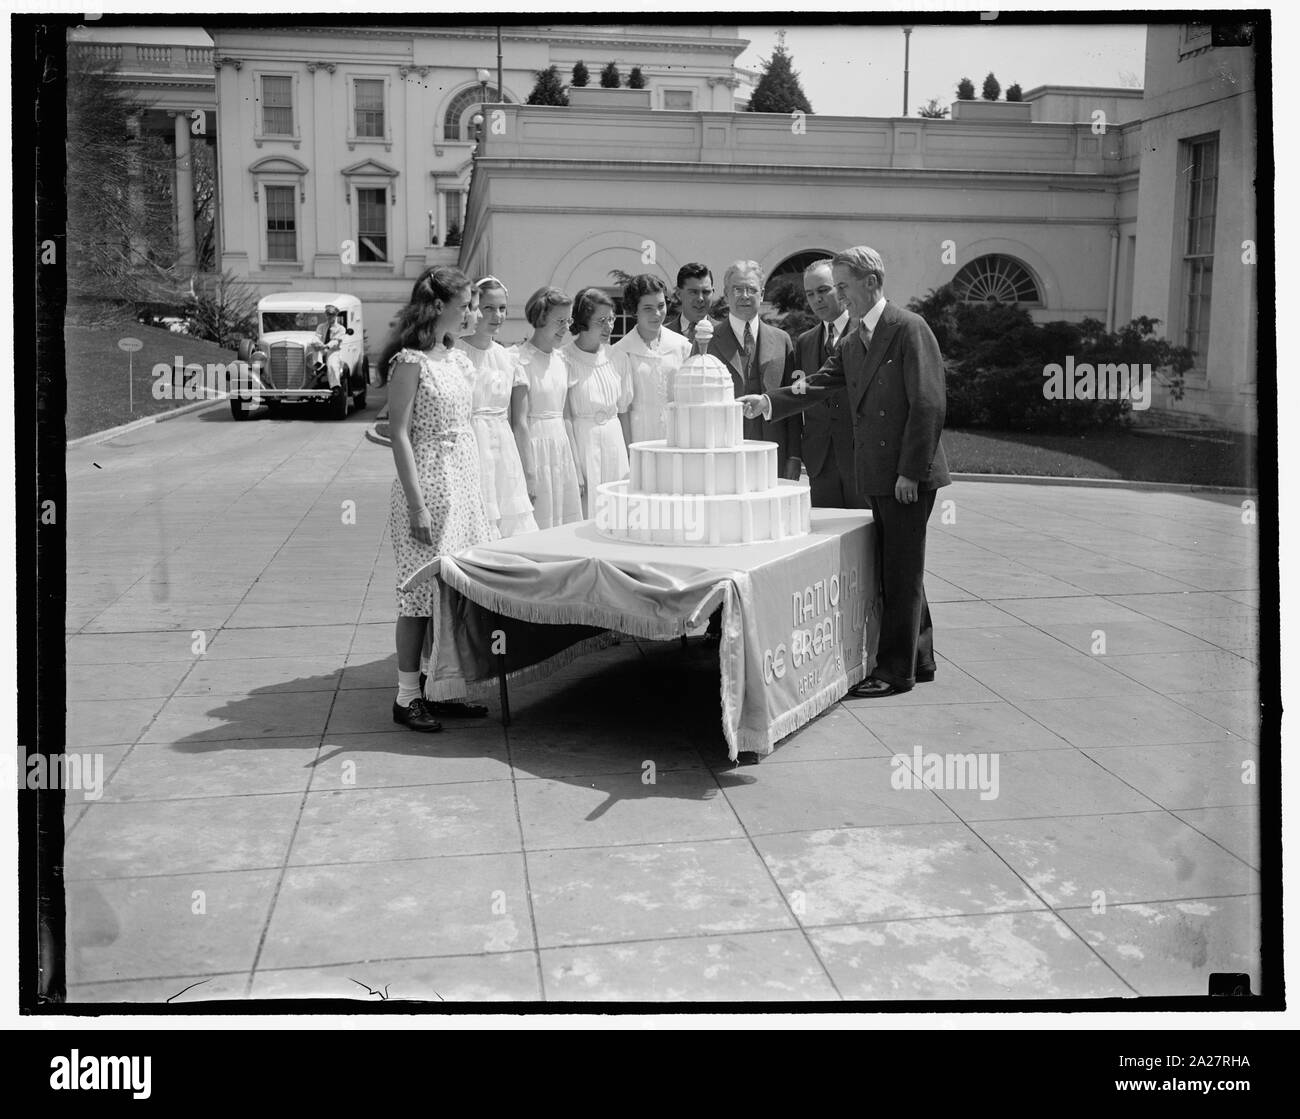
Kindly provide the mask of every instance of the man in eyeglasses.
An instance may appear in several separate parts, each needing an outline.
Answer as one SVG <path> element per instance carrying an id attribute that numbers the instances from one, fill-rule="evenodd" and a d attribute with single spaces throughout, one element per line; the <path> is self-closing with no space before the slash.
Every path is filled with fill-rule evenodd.
<path id="1" fill-rule="evenodd" d="M 855 476 L 853 417 L 846 390 L 836 389 L 825 394 L 821 402 L 803 412 L 802 456 L 810 478 L 812 506 L 820 508 L 858 508 L 866 504 L 858 497 Z M 819 321 L 795 340 L 799 368 L 805 371 L 820 370 L 844 338 L 849 324 L 850 312 L 839 300 L 832 273 L 832 261 L 828 258 L 811 263 L 803 273 L 804 290 L 809 309 Z"/>
<path id="2" fill-rule="evenodd" d="M 710 270 L 702 263 L 692 262 L 682 266 L 678 271 L 675 298 L 680 306 L 680 312 L 675 316 L 664 321 L 664 328 L 686 337 L 694 344 L 696 325 L 708 315 L 713 296 L 713 283 Z"/>
<path id="3" fill-rule="evenodd" d="M 731 369 L 736 397 L 768 393 L 791 385 L 796 359 L 793 341 L 785 332 L 760 320 L 764 279 L 760 265 L 754 261 L 738 260 L 731 264 L 724 275 L 724 292 L 730 312 L 717 326 L 708 351 Z M 802 473 L 801 450 L 802 419 L 792 410 L 780 419 L 746 418 L 743 427 L 744 438 L 777 443 L 782 477 L 796 481 Z"/>

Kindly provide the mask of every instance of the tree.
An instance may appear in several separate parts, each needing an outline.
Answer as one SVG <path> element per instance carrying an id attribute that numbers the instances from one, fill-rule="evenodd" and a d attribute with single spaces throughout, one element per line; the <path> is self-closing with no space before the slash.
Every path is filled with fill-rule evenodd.
<path id="1" fill-rule="evenodd" d="M 789 114 L 795 110 L 812 114 L 812 108 L 800 84 L 798 72 L 793 69 L 791 56 L 784 46 L 784 30 L 778 34 L 778 43 L 769 59 L 760 61 L 761 76 L 750 99 L 747 111 Z"/>
<path id="2" fill-rule="evenodd" d="M 571 85 L 578 88 L 585 87 L 589 84 L 590 77 L 588 69 L 583 61 L 579 60 L 573 67 Z"/>
<path id="3" fill-rule="evenodd" d="M 958 100 L 974 100 L 976 95 L 973 82 L 968 77 L 963 77 L 956 86 Z"/>
<path id="4" fill-rule="evenodd" d="M 950 110 L 948 107 L 941 107 L 937 98 L 931 98 L 926 104 L 918 109 L 918 114 L 920 118 L 935 119 L 942 119 L 948 117 Z"/>
<path id="5" fill-rule="evenodd" d="M 258 294 L 228 270 L 219 277 L 206 277 L 197 282 L 192 277 L 185 303 L 185 313 L 191 324 L 191 333 L 228 349 L 235 349 L 241 338 L 255 337 L 257 333 L 256 315 Z"/>
<path id="6" fill-rule="evenodd" d="M 557 66 L 553 65 L 545 70 L 536 72 L 536 83 L 526 102 L 530 105 L 567 106 L 569 102 L 561 84 Z"/>
<path id="7" fill-rule="evenodd" d="M 619 88 L 621 84 L 621 75 L 615 62 L 611 61 L 602 69 L 600 78 L 601 88 Z"/>
<path id="8" fill-rule="evenodd" d="M 1023 98 L 1021 86 L 1017 83 L 1010 86 L 1006 91 L 1006 100 L 1009 102 L 1021 102 Z"/>
<path id="9" fill-rule="evenodd" d="M 634 66 L 630 72 L 627 85 L 632 89 L 641 89 L 645 88 L 646 82 L 640 66 Z"/>
<path id="10" fill-rule="evenodd" d="M 994 74 L 991 71 L 984 80 L 982 88 L 982 96 L 985 101 L 998 101 L 1001 91 L 1001 87 Z"/>

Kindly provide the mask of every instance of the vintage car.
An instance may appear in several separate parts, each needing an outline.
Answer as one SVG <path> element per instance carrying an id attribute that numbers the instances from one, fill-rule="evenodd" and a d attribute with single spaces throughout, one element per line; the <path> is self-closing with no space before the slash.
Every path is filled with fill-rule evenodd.
<path id="1" fill-rule="evenodd" d="M 254 409 L 264 404 L 274 413 L 284 403 L 317 402 L 327 405 L 331 418 L 345 419 L 351 404 L 364 409 L 369 378 L 369 363 L 364 351 L 362 305 L 354 295 L 326 292 L 281 292 L 263 297 L 257 306 L 258 338 L 241 340 L 237 356 L 248 368 L 242 385 L 229 399 L 234 420 L 246 420 Z M 337 309 L 335 337 L 327 340 L 328 306 Z"/>

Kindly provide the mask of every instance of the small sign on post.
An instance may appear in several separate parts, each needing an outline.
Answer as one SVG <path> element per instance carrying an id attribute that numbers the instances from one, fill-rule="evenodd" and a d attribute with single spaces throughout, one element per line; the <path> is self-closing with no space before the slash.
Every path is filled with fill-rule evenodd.
<path id="1" fill-rule="evenodd" d="M 129 409 L 133 414 L 133 354 L 143 349 L 144 344 L 139 338 L 125 337 L 118 340 L 118 347 L 129 354 L 128 381 Z"/>

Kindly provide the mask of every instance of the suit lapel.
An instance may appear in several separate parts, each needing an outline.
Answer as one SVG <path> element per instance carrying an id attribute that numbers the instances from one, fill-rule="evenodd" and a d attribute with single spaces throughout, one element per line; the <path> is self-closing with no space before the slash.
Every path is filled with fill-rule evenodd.
<path id="1" fill-rule="evenodd" d="M 742 387 L 745 383 L 745 372 L 740 356 L 740 345 L 731 327 L 729 318 L 724 318 L 715 329 L 713 344 L 717 349 L 717 354 L 731 369 Z"/>
<path id="2" fill-rule="evenodd" d="M 854 402 L 854 408 L 857 408 L 878 373 L 898 326 L 891 304 L 886 303 L 871 339 L 870 347 L 863 354 L 863 343 L 860 333 L 855 329 L 852 340 L 862 358 L 862 375 L 860 379 L 861 388 Z"/>
<path id="3" fill-rule="evenodd" d="M 756 338 L 756 358 L 763 387 L 768 392 L 780 387 L 785 371 L 779 345 L 775 331 L 766 324 L 755 319 L 757 325 Z"/>

